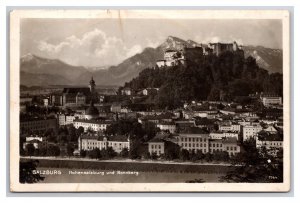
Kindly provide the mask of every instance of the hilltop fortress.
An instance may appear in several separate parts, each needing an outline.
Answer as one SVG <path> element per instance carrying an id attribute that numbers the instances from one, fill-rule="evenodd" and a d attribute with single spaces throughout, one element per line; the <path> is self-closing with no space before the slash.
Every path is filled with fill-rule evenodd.
<path id="1" fill-rule="evenodd" d="M 173 49 L 167 49 L 164 53 L 164 59 L 156 61 L 156 65 L 159 67 L 163 67 L 167 66 L 167 67 L 181 64 L 183 65 L 188 64 L 200 56 L 210 55 L 214 55 L 218 56 L 225 52 L 236 52 L 244 56 L 244 51 L 243 51 L 241 46 L 239 46 L 235 41 L 232 43 L 214 43 L 195 45 L 193 47 L 189 47 L 185 46 L 184 48 L 179 50 Z"/>

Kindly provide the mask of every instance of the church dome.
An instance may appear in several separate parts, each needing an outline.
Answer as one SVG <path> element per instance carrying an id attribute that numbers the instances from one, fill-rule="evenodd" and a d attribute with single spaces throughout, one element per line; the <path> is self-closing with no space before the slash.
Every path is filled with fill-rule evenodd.
<path id="1" fill-rule="evenodd" d="M 96 118 L 99 116 L 99 112 L 97 108 L 94 106 L 93 102 L 91 102 L 91 103 L 87 110 L 86 109 L 85 115 L 87 119 Z"/>

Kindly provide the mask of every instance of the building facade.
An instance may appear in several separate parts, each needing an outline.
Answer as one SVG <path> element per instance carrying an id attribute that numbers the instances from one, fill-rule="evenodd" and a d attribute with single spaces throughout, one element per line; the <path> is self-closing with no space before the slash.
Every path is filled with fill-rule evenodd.
<path id="1" fill-rule="evenodd" d="M 55 118 L 44 118 L 46 119 L 40 118 L 33 118 L 35 119 L 21 120 L 20 123 L 20 131 L 21 133 L 34 132 L 38 134 L 41 134 L 51 129 L 52 130 L 56 130 L 58 126 L 57 125 L 57 119 Z"/>
<path id="2" fill-rule="evenodd" d="M 126 149 L 130 150 L 130 139 L 127 137 L 123 135 L 124 136 L 99 136 L 84 134 L 85 135 L 81 135 L 78 139 L 78 150 L 81 151 L 81 150 L 90 151 L 96 148 L 101 149 L 99 150 L 106 149 L 109 147 L 111 147 L 115 152 L 120 153 L 123 149 L 127 148 Z"/>

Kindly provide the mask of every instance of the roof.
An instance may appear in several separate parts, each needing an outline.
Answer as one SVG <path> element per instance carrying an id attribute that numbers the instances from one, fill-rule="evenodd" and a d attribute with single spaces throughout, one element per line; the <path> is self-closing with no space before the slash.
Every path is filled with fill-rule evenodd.
<path id="1" fill-rule="evenodd" d="M 154 138 L 148 141 L 148 143 L 155 143 L 159 142 L 164 143 L 165 141 L 164 140 L 160 138 L 154 137 Z"/>
<path id="2" fill-rule="evenodd" d="M 237 144 L 238 141 L 237 138 L 232 137 L 228 137 L 222 140 L 224 144 Z"/>
<path id="3" fill-rule="evenodd" d="M 274 134 L 263 130 L 259 132 L 258 135 L 258 140 L 263 141 L 283 141 L 283 135 L 280 133 L 278 133 Z"/>
<path id="4" fill-rule="evenodd" d="M 165 121 L 161 121 L 156 125 L 174 125 L 175 127 L 175 122 L 173 121 L 169 122 Z"/>
<path id="5" fill-rule="evenodd" d="M 111 124 L 111 121 L 103 120 L 99 120 L 101 119 L 97 120 L 98 119 L 93 120 L 81 119 L 75 119 L 74 122 L 82 122 L 86 123 L 101 124 Z"/>
<path id="6" fill-rule="evenodd" d="M 184 129 L 180 130 L 180 134 L 209 134 L 208 131 L 202 129 L 197 127 L 191 127 Z"/>
<path id="7" fill-rule="evenodd" d="M 165 53 L 170 52 L 177 52 L 177 50 L 171 49 L 167 49 L 165 52 Z"/>
<path id="8" fill-rule="evenodd" d="M 94 106 L 93 102 L 91 102 L 89 107 L 88 108 L 85 113 L 87 115 L 99 115 L 99 113 L 98 109 Z"/>
<path id="9" fill-rule="evenodd" d="M 32 139 L 34 140 L 27 141 L 27 143 L 41 143 L 41 141 L 37 139 Z"/>
<path id="10" fill-rule="evenodd" d="M 71 87 L 69 88 L 65 88 L 63 89 L 63 93 L 73 94 L 77 94 L 79 92 L 84 93 L 82 94 L 89 95 L 90 93 L 90 88 L 86 87 Z"/>
<path id="11" fill-rule="evenodd" d="M 125 135 L 121 135 L 107 136 L 103 136 L 89 135 L 85 134 L 87 135 L 81 135 L 80 138 L 83 139 L 88 139 L 100 141 L 103 141 L 105 137 L 108 140 L 106 141 L 111 141 L 126 142 L 128 141 L 128 137 Z"/>

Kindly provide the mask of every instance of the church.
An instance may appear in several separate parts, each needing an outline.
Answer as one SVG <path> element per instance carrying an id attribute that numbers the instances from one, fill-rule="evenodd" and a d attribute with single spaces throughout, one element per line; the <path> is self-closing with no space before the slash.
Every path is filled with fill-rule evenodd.
<path id="1" fill-rule="evenodd" d="M 88 87 L 69 87 L 63 88 L 62 92 L 60 93 L 52 94 L 50 98 L 51 100 L 52 105 L 62 106 L 66 107 L 77 106 L 83 106 L 90 103 L 92 100 L 94 103 L 98 103 L 98 98 L 97 93 L 95 90 L 96 85 L 94 80 L 92 76 Z"/>

